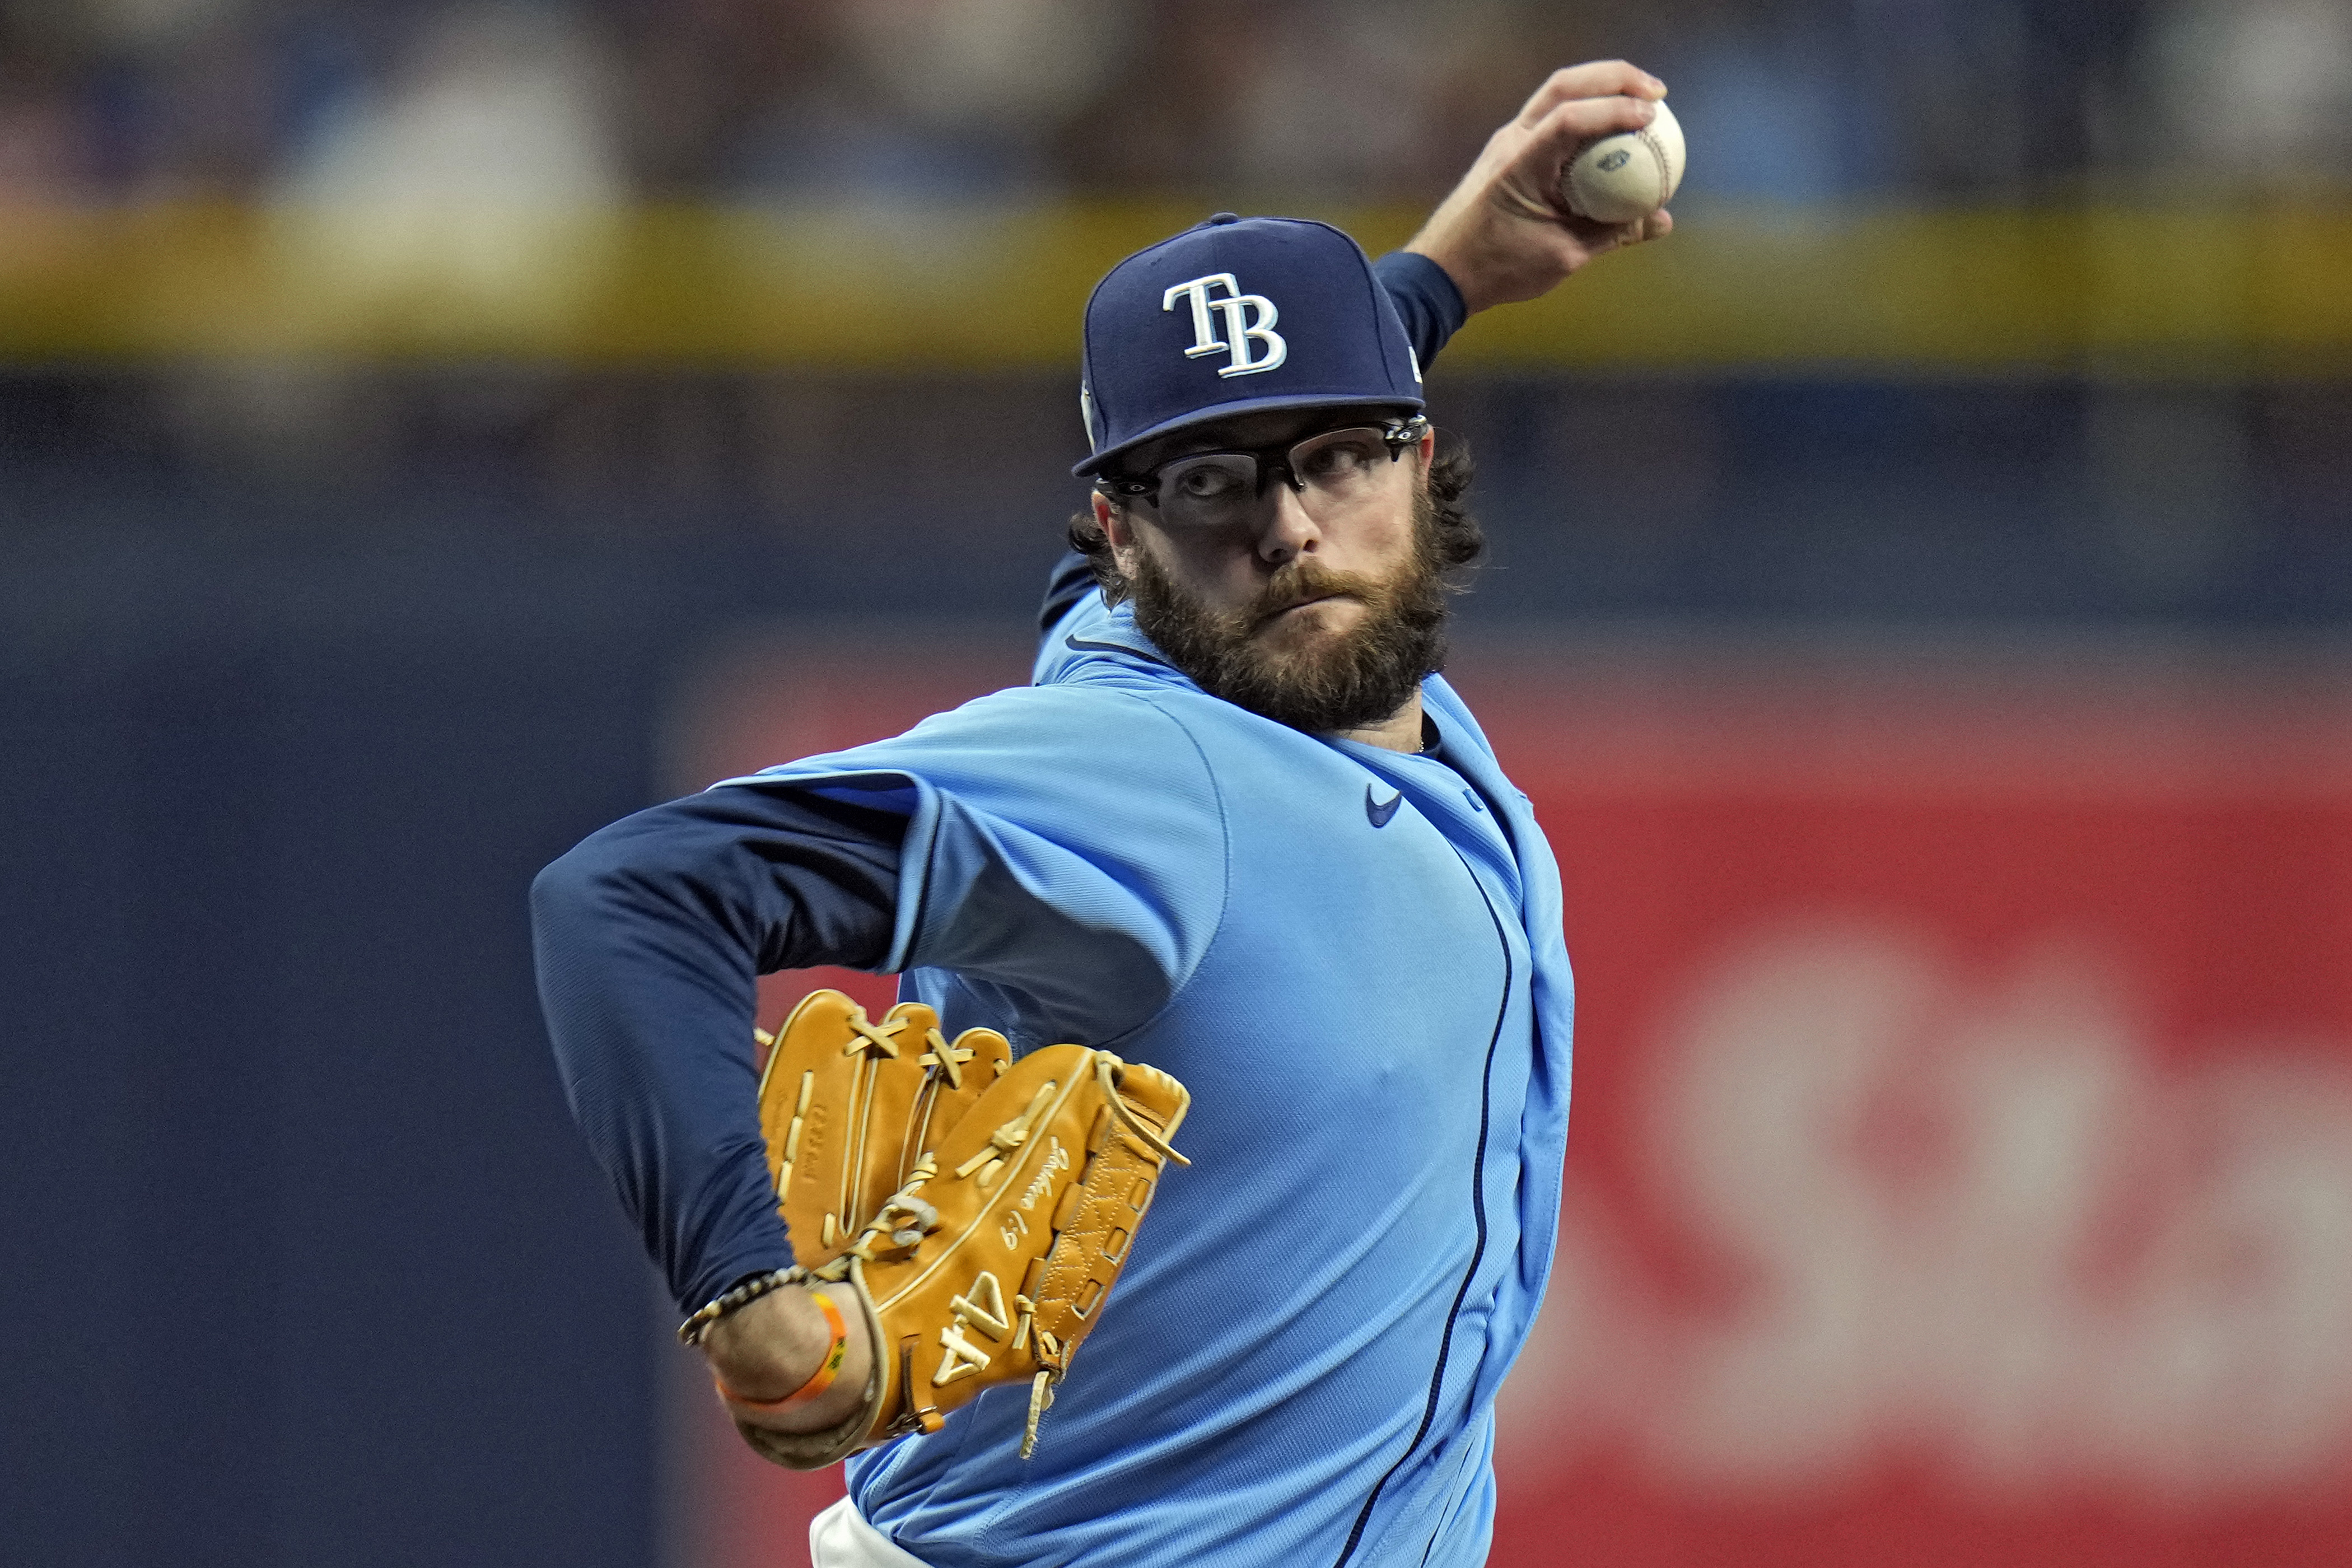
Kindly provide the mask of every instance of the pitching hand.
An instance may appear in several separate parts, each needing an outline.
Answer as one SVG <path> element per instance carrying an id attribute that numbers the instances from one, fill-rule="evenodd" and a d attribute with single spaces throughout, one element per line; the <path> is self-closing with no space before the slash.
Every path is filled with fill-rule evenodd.
<path id="1" fill-rule="evenodd" d="M 815 1371 L 833 1342 L 831 1325 L 807 1289 L 788 1286 L 754 1300 L 712 1323 L 698 1342 L 719 1383 L 743 1398 L 764 1401 L 786 1398 L 801 1387 Z M 815 1399 L 775 1412 L 757 1412 L 729 1405 L 730 1413 L 751 1424 L 788 1432 L 823 1431 L 841 1424 L 864 1404 L 872 1352 L 864 1313 L 848 1287 L 824 1287 L 843 1310 L 848 1331 L 846 1358 L 832 1384 Z"/>
<path id="2" fill-rule="evenodd" d="M 1597 255 L 1669 233 L 1672 218 L 1664 209 L 1633 224 L 1605 225 L 1575 216 L 1561 204 L 1561 174 L 1580 145 L 1591 138 L 1641 128 L 1654 116 L 1654 101 L 1666 95 L 1664 83 L 1622 60 L 1567 67 L 1553 73 L 1512 121 L 1496 132 L 1468 173 L 1405 247 L 1429 257 L 1446 270 L 1472 311 L 1542 296 Z"/>

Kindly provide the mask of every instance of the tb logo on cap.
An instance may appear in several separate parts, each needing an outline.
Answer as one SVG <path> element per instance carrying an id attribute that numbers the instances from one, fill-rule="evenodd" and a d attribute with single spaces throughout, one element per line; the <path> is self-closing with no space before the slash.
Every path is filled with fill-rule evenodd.
<path id="1" fill-rule="evenodd" d="M 1217 370 L 1221 378 L 1271 371 L 1286 362 L 1287 348 L 1286 340 L 1273 330 L 1279 319 L 1277 308 L 1265 296 L 1241 293 L 1233 273 L 1218 273 L 1173 286 L 1165 292 L 1162 311 L 1173 311 L 1180 297 L 1189 298 L 1196 342 L 1185 351 L 1185 358 L 1197 358 L 1217 353 L 1230 353 L 1230 363 Z M 1212 311 L 1223 316 L 1223 337 L 1220 337 Z M 1212 297 L 1212 291 L 1222 289 L 1224 297 Z M 1263 348 L 1253 357 L 1254 344 Z"/>

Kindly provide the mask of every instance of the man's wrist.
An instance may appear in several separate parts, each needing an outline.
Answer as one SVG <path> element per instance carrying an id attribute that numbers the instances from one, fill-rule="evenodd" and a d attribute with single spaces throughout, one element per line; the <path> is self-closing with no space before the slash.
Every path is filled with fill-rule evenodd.
<path id="1" fill-rule="evenodd" d="M 820 1367 L 833 1345 L 832 1324 L 807 1288 L 789 1284 L 724 1316 L 704 1331 L 700 1344 L 717 1379 L 727 1390 L 748 1402 L 765 1403 L 788 1398 Z"/>
<path id="2" fill-rule="evenodd" d="M 826 1321 L 831 1334 L 814 1373 L 791 1394 L 776 1398 L 753 1398 L 717 1379 L 718 1391 L 727 1403 L 743 1413 L 769 1415 L 796 1406 L 808 1405 L 821 1398 L 837 1379 L 847 1359 L 850 1331 L 848 1322 L 839 1305 L 829 1296 L 818 1291 L 810 1297 Z"/>
<path id="3" fill-rule="evenodd" d="M 870 1311 L 853 1287 L 834 1283 L 814 1291 L 797 1285 L 784 1287 L 721 1319 L 700 1344 L 730 1413 L 739 1424 L 783 1433 L 831 1430 L 855 1416 L 871 1395 L 874 1363 Z M 836 1341 L 834 1318 L 819 1304 L 819 1292 L 832 1300 L 845 1332 Z M 813 1391 L 809 1385 L 833 1357 L 838 1344 L 840 1353 L 832 1376 Z"/>

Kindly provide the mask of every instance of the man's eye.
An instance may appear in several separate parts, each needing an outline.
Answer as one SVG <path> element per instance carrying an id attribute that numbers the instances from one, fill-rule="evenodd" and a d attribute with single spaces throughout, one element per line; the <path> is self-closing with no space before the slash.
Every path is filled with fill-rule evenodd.
<path id="1" fill-rule="evenodd" d="M 1329 442 L 1303 456 L 1301 477 L 1310 481 L 1342 479 L 1360 476 L 1372 468 L 1374 458 L 1370 443 L 1353 440 Z"/>
<path id="2" fill-rule="evenodd" d="M 1192 467 L 1171 476 L 1171 489 L 1178 497 L 1192 501 L 1209 501 L 1228 499 L 1241 492 L 1244 483 L 1238 471 L 1227 465 L 1204 464 Z"/>

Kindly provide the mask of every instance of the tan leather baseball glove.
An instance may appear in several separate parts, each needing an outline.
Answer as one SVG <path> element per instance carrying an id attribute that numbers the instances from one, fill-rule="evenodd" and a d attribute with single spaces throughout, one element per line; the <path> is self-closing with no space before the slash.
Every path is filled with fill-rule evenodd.
<path id="1" fill-rule="evenodd" d="M 798 1261 L 812 1269 L 838 1258 L 912 1173 L 915 1159 L 933 1145 L 1011 1063 L 1011 1050 L 1003 1036 L 987 1029 L 969 1029 L 951 1043 L 943 1038 L 933 1009 L 919 1003 L 899 1004 L 877 1024 L 844 993 L 824 988 L 803 997 L 777 1033 L 760 1087 L 761 1117 L 772 1178 Z"/>
<path id="2" fill-rule="evenodd" d="M 821 1468 L 866 1446 L 940 1427 L 945 1416 L 992 1385 L 1025 1381 L 1032 1391 L 1021 1453 L 1030 1454 L 1053 1393 L 1114 1286 L 1168 1160 L 1186 1163 L 1169 1142 L 1190 1105 L 1183 1085 L 1159 1070 L 1077 1045 L 1050 1045 L 992 1074 L 983 1068 L 1009 1055 L 1002 1037 L 977 1029 L 944 1043 L 929 1007 L 901 1004 L 877 1026 L 839 993 L 819 992 L 803 1003 L 782 1030 L 762 1085 L 762 1117 L 784 1213 L 805 1278 L 855 1285 L 875 1350 L 864 1408 L 832 1431 L 793 1435 L 737 1421 L 747 1442 L 765 1457 L 795 1468 Z M 918 1083 L 903 1112 L 871 1108 L 903 1092 L 909 1068 L 940 1076 L 927 1102 Z M 867 1209 L 881 1167 L 896 1161 L 905 1178 Z M 845 1061 L 870 1052 L 867 1072 L 832 1069 L 824 1050 Z M 835 1224 L 836 1240 L 822 1239 L 825 1216 Z M 853 1138 L 828 1138 L 833 1126 L 853 1131 Z M 869 1031 L 900 1047 L 892 1056 Z M 945 1083 L 950 1065 L 962 1084 Z M 844 1229 L 845 1208 L 859 1222 Z"/>

